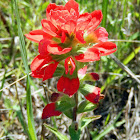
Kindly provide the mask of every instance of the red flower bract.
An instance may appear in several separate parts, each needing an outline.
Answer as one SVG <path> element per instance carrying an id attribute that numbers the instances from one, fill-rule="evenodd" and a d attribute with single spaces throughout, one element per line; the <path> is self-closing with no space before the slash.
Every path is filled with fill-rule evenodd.
<path id="1" fill-rule="evenodd" d="M 58 116 L 62 113 L 61 112 L 56 110 L 55 103 L 49 103 L 51 104 L 47 104 L 43 110 L 42 117 L 42 119 L 46 119 L 53 116 Z"/>
<path id="2" fill-rule="evenodd" d="M 76 60 L 82 62 L 96 61 L 100 59 L 101 56 L 105 56 L 115 52 L 117 47 L 116 48 L 116 44 L 111 42 L 103 42 L 99 43 L 90 48 L 88 48 L 86 52 L 83 54 L 81 54 L 77 56 L 75 56 Z"/>
<path id="3" fill-rule="evenodd" d="M 100 91 L 101 89 L 97 87 L 95 87 L 93 91 L 85 96 L 86 99 L 95 104 L 99 102 L 100 95 Z"/>
<path id="4" fill-rule="evenodd" d="M 58 80 L 57 87 L 58 91 L 61 92 L 62 92 L 70 96 L 70 97 L 75 93 L 76 93 L 79 88 L 79 83 L 80 85 L 78 77 L 76 78 L 70 79 L 66 77 L 63 77 L 63 76 Z"/>
<path id="5" fill-rule="evenodd" d="M 87 70 L 87 66 L 84 67 L 78 70 L 78 74 L 83 75 L 85 75 Z"/>
<path id="6" fill-rule="evenodd" d="M 39 55 L 35 57 L 31 64 L 31 66 L 32 76 L 36 78 L 43 78 L 43 81 L 49 79 L 50 77 L 51 79 L 57 67 L 58 64 L 59 63 L 51 59 L 52 58 L 48 55 L 45 56 Z"/>
<path id="7" fill-rule="evenodd" d="M 93 80 L 97 81 L 98 79 L 99 81 L 99 75 L 96 73 L 92 73 L 94 72 L 90 73 L 89 74 Z"/>
<path id="8" fill-rule="evenodd" d="M 93 48 L 88 48 L 86 52 L 83 54 L 81 54 L 77 56 L 75 56 L 76 60 L 81 62 L 85 62 L 96 61 L 100 59 L 100 54 L 98 50 L 99 49 Z"/>

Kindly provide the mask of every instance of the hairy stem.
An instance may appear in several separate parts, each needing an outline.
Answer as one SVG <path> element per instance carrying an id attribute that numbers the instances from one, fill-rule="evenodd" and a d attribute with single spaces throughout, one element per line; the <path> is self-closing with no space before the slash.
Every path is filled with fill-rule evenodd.
<path id="1" fill-rule="evenodd" d="M 77 114 L 78 102 L 78 93 L 75 93 L 74 97 L 76 105 L 75 106 L 73 110 L 73 121 L 75 124 L 75 130 L 78 130 L 78 123 L 76 122 L 77 118 Z"/>

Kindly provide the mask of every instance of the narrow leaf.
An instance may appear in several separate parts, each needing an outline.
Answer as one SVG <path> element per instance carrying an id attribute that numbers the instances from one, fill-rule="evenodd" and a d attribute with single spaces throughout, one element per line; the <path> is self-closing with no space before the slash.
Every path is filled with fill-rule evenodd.
<path id="1" fill-rule="evenodd" d="M 29 70 L 27 58 L 27 54 L 25 46 L 25 42 L 23 34 L 21 28 L 20 23 L 21 25 L 20 21 L 20 17 L 19 15 L 17 1 L 15 0 L 10 1 L 12 2 L 14 9 L 14 13 L 15 11 L 16 18 L 18 29 L 18 33 L 20 40 L 20 46 L 21 54 L 23 62 L 27 76 L 27 85 L 26 83 L 27 89 L 27 95 L 26 93 L 27 101 L 27 109 L 28 125 L 29 131 L 31 138 L 29 139 L 36 140 L 37 140 L 37 136 L 36 135 L 34 122 L 33 117 L 32 105 L 31 92 L 30 87 L 29 74 Z"/>
<path id="2" fill-rule="evenodd" d="M 64 135 L 61 133 L 56 129 L 46 124 L 43 125 L 54 134 L 58 137 L 56 138 L 59 138 L 61 140 L 68 140 L 68 138 Z"/>
<path id="3" fill-rule="evenodd" d="M 82 117 L 80 121 L 81 124 L 80 129 L 83 130 L 87 125 L 93 121 L 98 119 L 101 118 L 101 115 L 95 115 L 97 116 L 85 117 L 86 118 Z"/>
<path id="4" fill-rule="evenodd" d="M 3 87 L 5 82 L 6 70 L 5 71 L 3 76 L 2 83 L 0 89 L 1 90 Z M 0 99 L 1 99 L 2 91 L 0 91 Z"/>
<path id="5" fill-rule="evenodd" d="M 81 113 L 85 112 L 92 111 L 97 108 L 98 104 L 94 104 L 86 100 L 85 100 L 81 102 L 78 107 L 77 113 Z"/>
<path id="6" fill-rule="evenodd" d="M 23 117 L 22 113 L 20 109 L 20 106 L 14 105 L 13 108 L 16 112 L 18 118 L 24 130 L 25 134 L 30 135 L 27 128 L 27 125 Z M 29 138 L 31 138 L 30 136 Z"/>

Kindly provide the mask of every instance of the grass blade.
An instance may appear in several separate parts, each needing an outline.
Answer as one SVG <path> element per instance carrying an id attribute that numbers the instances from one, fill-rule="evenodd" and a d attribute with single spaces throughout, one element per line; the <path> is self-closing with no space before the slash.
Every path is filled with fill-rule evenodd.
<path id="1" fill-rule="evenodd" d="M 122 25 L 123 27 L 125 23 L 124 20 L 126 16 L 126 14 L 127 10 L 126 12 L 127 8 L 126 10 L 127 4 L 127 0 L 123 0 L 123 7 L 124 5 L 123 10 L 123 14 Z"/>
<path id="2" fill-rule="evenodd" d="M 31 140 L 37 140 L 37 136 L 36 135 L 34 122 L 33 117 L 32 105 L 31 92 L 30 87 L 29 74 L 29 70 L 27 58 L 27 53 L 26 51 L 24 37 L 21 29 L 20 22 L 20 17 L 19 15 L 17 2 L 16 0 L 12 0 L 12 2 L 14 9 L 16 17 L 17 24 L 18 28 L 18 33 L 20 40 L 20 46 L 21 54 L 23 62 L 27 76 L 27 85 L 26 83 L 27 88 L 27 92 L 26 96 L 27 100 L 27 112 L 28 122 L 29 136 Z"/>
<path id="3" fill-rule="evenodd" d="M 140 46 L 133 51 L 135 52 L 132 52 L 125 60 L 124 58 L 123 64 L 125 65 L 129 63 L 135 56 L 139 51 L 140 50 Z M 116 75 L 112 75 L 108 77 L 105 83 L 101 88 L 101 92 L 103 92 L 106 87 L 111 83 L 111 81 L 115 79 Z M 119 68 L 115 70 L 114 73 L 120 73 L 122 69 L 120 68 Z"/>
<path id="4" fill-rule="evenodd" d="M 116 123 L 114 123 L 109 126 L 101 133 L 97 136 L 92 139 L 93 140 L 99 140 L 104 136 L 117 127 L 118 127 L 125 123 L 125 120 L 121 120 L 123 121 L 120 121 Z"/>
<path id="5" fill-rule="evenodd" d="M 110 124 L 107 128 L 103 129 L 105 130 L 101 132 L 101 133 L 94 137 L 93 138 L 92 140 L 99 140 L 104 136 L 117 127 L 118 127 L 125 123 L 125 119 L 124 119 L 120 121 L 117 120 L 120 118 L 123 111 L 124 110 L 120 111 L 116 117 L 116 118 L 111 125 Z"/>
<path id="6" fill-rule="evenodd" d="M 103 0 L 102 7 L 103 16 L 102 25 L 104 28 L 106 26 L 107 14 L 107 12 L 108 0 Z"/>
<path id="7" fill-rule="evenodd" d="M 140 84 L 140 81 L 130 69 L 125 65 L 118 60 L 114 54 L 110 54 L 110 56 L 121 69 L 126 72 L 134 79 L 136 80 L 134 81 L 138 81 L 136 82 Z"/>
<path id="8" fill-rule="evenodd" d="M 14 105 L 13 108 L 16 112 L 16 114 L 24 130 L 25 134 L 29 135 L 28 128 L 27 130 L 27 125 L 23 117 L 22 112 L 20 108 L 20 106 L 16 105 Z M 29 138 L 30 138 L 30 137 L 29 136 Z"/>
<path id="9" fill-rule="evenodd" d="M 3 88 L 5 81 L 6 70 L 5 69 L 4 75 L 2 80 L 2 84 L 1 85 L 0 90 L 3 89 Z M 0 98 L 1 100 L 2 92 L 2 91 L 0 91 Z"/>

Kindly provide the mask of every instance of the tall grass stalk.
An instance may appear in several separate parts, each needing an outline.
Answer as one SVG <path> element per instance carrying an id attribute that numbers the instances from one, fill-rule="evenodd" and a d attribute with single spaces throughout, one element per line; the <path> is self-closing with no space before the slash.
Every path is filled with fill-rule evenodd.
<path id="1" fill-rule="evenodd" d="M 29 139 L 33 140 L 37 140 L 37 136 L 36 135 L 34 122 L 33 115 L 32 104 L 31 93 L 30 86 L 30 82 L 29 78 L 30 78 L 29 74 L 29 70 L 27 58 L 27 54 L 25 46 L 25 42 L 23 34 L 21 28 L 20 23 L 21 25 L 20 18 L 18 8 L 17 1 L 15 0 L 10 1 L 12 2 L 14 9 L 14 13 L 15 11 L 16 18 L 18 29 L 18 33 L 20 40 L 20 47 L 22 59 L 25 69 L 27 76 L 27 81 L 26 86 L 27 90 L 26 94 L 27 108 L 28 125 L 28 133 Z"/>

